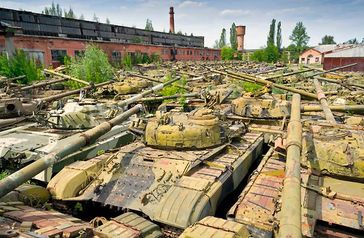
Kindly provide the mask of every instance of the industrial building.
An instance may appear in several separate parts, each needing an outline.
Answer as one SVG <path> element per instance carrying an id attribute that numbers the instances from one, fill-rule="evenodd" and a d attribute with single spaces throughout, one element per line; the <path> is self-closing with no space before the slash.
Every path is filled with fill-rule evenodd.
<path id="1" fill-rule="evenodd" d="M 359 44 L 349 48 L 338 50 L 334 52 L 325 55 L 325 57 L 323 65 L 324 70 L 327 70 L 341 66 L 356 63 L 356 65 L 348 68 L 342 69 L 345 71 L 357 71 L 364 72 L 364 46 L 363 44 Z"/>
<path id="2" fill-rule="evenodd" d="M 164 60 L 217 60 L 221 59 L 220 49 L 213 49 L 204 47 L 204 36 L 198 36 L 174 34 L 174 10 L 172 6 L 169 13 L 170 15 L 170 32 L 166 33 L 110 24 L 53 16 L 25 11 L 22 11 L 0 8 L 0 51 L 12 52 L 16 49 L 22 49 L 41 63 L 56 66 L 59 64 L 59 59 L 65 56 L 74 56 L 82 52 L 88 43 L 95 43 L 108 54 L 111 61 L 120 61 L 125 54 L 157 54 Z M 244 32 L 239 33 L 239 37 L 243 41 L 245 29 L 244 27 Z M 241 48 L 243 48 L 243 43 L 241 43 Z"/>

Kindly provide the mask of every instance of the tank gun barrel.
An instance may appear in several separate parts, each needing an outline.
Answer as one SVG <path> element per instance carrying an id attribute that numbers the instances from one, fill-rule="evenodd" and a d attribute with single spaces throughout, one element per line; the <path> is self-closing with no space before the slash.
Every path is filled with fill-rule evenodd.
<path id="1" fill-rule="evenodd" d="M 331 111 L 347 112 L 347 111 L 359 113 L 363 114 L 364 112 L 364 105 L 330 105 L 329 107 Z M 322 109 L 320 105 L 302 105 L 301 107 L 301 111 L 304 112 L 309 112 L 322 111 Z"/>
<path id="2" fill-rule="evenodd" d="M 141 110 L 142 106 L 139 104 L 117 116 L 110 120 L 82 133 L 76 134 L 70 137 L 65 139 L 68 143 L 64 144 L 68 146 L 54 149 L 53 151 L 42 158 L 30 164 L 5 178 L 0 181 L 0 198 L 2 197 L 16 188 L 41 172 L 54 164 L 58 161 L 85 146 L 92 143 L 97 139 L 103 135 L 108 132 L 115 126 L 121 123 L 127 119 L 132 115 L 137 113 Z"/>
<path id="3" fill-rule="evenodd" d="M 331 79 L 318 76 L 314 77 L 322 81 L 325 81 L 331 83 L 339 84 L 345 86 L 351 86 L 358 87 L 364 89 L 364 85 L 355 83 L 347 82 L 340 80 Z"/>
<path id="4" fill-rule="evenodd" d="M 319 79 L 314 78 L 314 83 L 316 90 L 318 99 L 321 104 L 323 112 L 324 112 L 326 120 L 333 124 L 337 124 L 336 123 L 335 119 L 329 107 L 329 105 L 327 101 L 326 97 L 322 89 L 319 81 L 317 80 Z"/>
<path id="5" fill-rule="evenodd" d="M 86 81 L 80 79 L 67 75 L 51 70 L 47 69 L 42 70 L 47 73 L 55 75 L 65 79 L 75 81 L 79 83 L 85 84 L 86 85 L 90 85 L 90 83 Z"/>
<path id="6" fill-rule="evenodd" d="M 352 63 L 354 64 L 350 64 L 334 68 L 333 68 L 329 70 L 318 72 L 307 76 L 304 78 L 312 78 L 312 77 L 321 75 L 326 73 L 335 72 L 335 71 L 351 67 L 357 65 L 357 63 Z"/>
<path id="7" fill-rule="evenodd" d="M 118 103 L 118 106 L 123 107 L 128 106 L 128 105 L 136 102 L 143 98 L 145 96 L 154 92 L 158 91 L 171 84 L 179 80 L 180 79 L 172 79 L 172 80 L 162 83 L 152 87 L 151 89 L 147 90 L 144 91 L 132 97 L 122 101 Z"/>
<path id="8" fill-rule="evenodd" d="M 61 98 L 72 95 L 80 93 L 81 90 L 89 90 L 93 88 L 96 88 L 104 86 L 110 84 L 114 83 L 114 81 L 110 80 L 112 81 L 108 81 L 94 85 L 87 86 L 80 89 L 78 89 L 62 93 L 57 95 L 53 95 L 48 97 L 46 97 L 39 99 L 40 101 L 48 103 L 49 102 L 60 99 Z"/>
<path id="9" fill-rule="evenodd" d="M 20 90 L 22 91 L 29 90 L 31 89 L 40 87 L 45 86 L 52 84 L 53 84 L 65 81 L 67 80 L 66 78 L 62 78 L 60 79 L 52 80 L 48 80 L 44 82 L 39 83 L 27 86 L 21 87 Z"/>
<path id="10" fill-rule="evenodd" d="M 140 102 L 146 102 L 161 101 L 165 100 L 174 99 L 182 97 L 191 98 L 198 97 L 199 95 L 199 93 L 190 93 L 186 94 L 178 94 L 169 96 L 165 96 L 153 97 L 143 98 L 137 101 Z"/>
<path id="11" fill-rule="evenodd" d="M 225 75 L 236 79 L 255 83 L 266 86 L 272 86 L 276 88 L 295 93 L 314 99 L 317 99 L 317 96 L 315 94 L 294 88 L 285 86 L 280 84 L 273 83 L 267 80 L 258 78 L 254 76 L 246 74 L 237 73 L 227 70 L 226 71 L 226 72 L 210 69 L 210 71 Z"/>
<path id="12" fill-rule="evenodd" d="M 286 77 L 294 75 L 303 73 L 313 71 L 313 69 L 306 69 L 304 70 L 291 72 L 279 75 L 276 75 L 264 78 L 266 80 L 270 80 L 278 78 Z"/>
<path id="13" fill-rule="evenodd" d="M 163 83 L 163 81 L 150 77 L 143 75 L 132 73 L 129 72 L 128 75 L 141 78 L 144 79 L 154 82 L 159 83 Z M 188 91 L 191 89 L 187 88 L 189 87 L 178 85 L 175 86 L 178 87 Z"/>
<path id="14" fill-rule="evenodd" d="M 294 94 L 292 100 L 290 121 L 287 130 L 287 141 L 286 152 L 287 150 L 285 176 L 282 197 L 282 202 L 280 226 L 278 236 L 282 238 L 290 237 L 295 238 L 301 237 L 301 192 L 300 163 L 302 134 L 302 130 L 300 110 L 300 94 Z"/>

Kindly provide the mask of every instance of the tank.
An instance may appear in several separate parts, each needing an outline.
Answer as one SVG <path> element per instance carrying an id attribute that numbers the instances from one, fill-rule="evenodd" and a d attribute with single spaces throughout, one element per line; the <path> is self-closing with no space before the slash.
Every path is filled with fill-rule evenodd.
<path id="1" fill-rule="evenodd" d="M 231 102 L 232 108 L 232 113 L 239 116 L 253 118 L 258 119 L 256 118 L 276 119 L 283 118 L 289 116 L 290 110 L 290 105 L 288 101 L 278 95 L 269 94 L 265 94 L 258 98 L 249 96 L 250 95 L 245 95 L 236 99 Z"/>
<path id="2" fill-rule="evenodd" d="M 364 199 L 362 141 L 362 130 L 352 125 L 324 123 L 306 118 L 301 132 L 298 124 L 288 128 L 287 141 L 280 137 L 276 140 L 275 144 L 264 157 L 236 202 L 229 211 L 227 215 L 228 219 L 246 226 L 253 237 L 362 237 L 363 227 Z"/>
<path id="3" fill-rule="evenodd" d="M 123 147 L 117 153 L 110 153 L 101 155 L 86 161 L 79 161 L 67 166 L 56 175 L 49 183 L 47 187 L 55 200 L 60 204 L 72 206 L 74 202 L 87 202 L 91 201 L 96 204 L 112 207 L 121 211 L 130 211 L 148 218 L 156 224 L 161 224 L 165 234 L 179 234 L 183 229 L 209 215 L 214 215 L 222 200 L 234 191 L 247 174 L 249 169 L 261 152 L 263 137 L 261 133 L 255 133 L 247 132 L 244 126 L 227 121 L 221 121 L 210 109 L 200 108 L 189 112 L 185 112 L 174 109 L 168 112 L 158 112 L 155 117 L 146 121 L 142 120 L 135 121 L 132 125 L 132 131 L 141 135 L 141 139 Z"/>
<path id="4" fill-rule="evenodd" d="M 134 104 L 144 96 L 159 90 L 177 80 L 172 80 L 165 83 L 157 85 L 148 90 L 122 101 L 117 101 L 107 104 L 88 99 L 77 101 L 67 103 L 62 109 L 52 111 L 44 116 L 36 116 L 38 123 L 34 123 L 11 129 L 0 132 L 0 169 L 12 172 L 42 158 L 44 155 L 51 154 L 55 149 L 64 147 L 69 143 L 69 139 L 78 134 L 88 129 L 94 128 L 123 113 L 123 110 L 131 104 Z M 134 139 L 134 136 L 128 132 L 128 121 L 115 126 L 111 130 L 106 132 L 96 140 L 82 149 L 68 155 L 34 178 L 38 180 L 48 182 L 52 175 L 56 173 L 66 165 L 78 160 L 91 158 L 104 152 L 111 149 L 117 148 L 130 142 Z"/>

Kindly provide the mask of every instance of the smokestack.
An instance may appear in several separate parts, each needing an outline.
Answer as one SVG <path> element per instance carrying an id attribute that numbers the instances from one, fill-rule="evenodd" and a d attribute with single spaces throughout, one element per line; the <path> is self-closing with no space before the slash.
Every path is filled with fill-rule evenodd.
<path id="1" fill-rule="evenodd" d="M 237 49 L 239 52 L 243 52 L 244 48 L 244 39 L 246 28 L 246 26 L 240 26 L 242 25 L 238 26 L 237 25 L 236 31 L 237 29 Z"/>
<path id="2" fill-rule="evenodd" d="M 174 22 L 174 8 L 172 7 L 170 7 L 170 12 L 169 10 L 170 18 L 170 31 L 168 32 L 172 33 L 175 33 Z"/>

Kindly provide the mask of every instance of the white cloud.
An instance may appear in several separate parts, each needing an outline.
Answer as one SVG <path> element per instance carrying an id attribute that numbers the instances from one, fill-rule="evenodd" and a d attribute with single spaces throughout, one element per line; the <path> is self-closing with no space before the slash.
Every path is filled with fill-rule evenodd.
<path id="1" fill-rule="evenodd" d="M 244 11 L 240 9 L 225 9 L 220 12 L 221 17 L 222 16 L 237 16 L 248 15 L 252 12 L 251 11 L 247 10 Z"/>
<path id="2" fill-rule="evenodd" d="M 177 6 L 180 8 L 195 7 L 201 7 L 207 4 L 204 2 L 202 2 L 194 1 L 187 0 L 182 2 Z"/>

